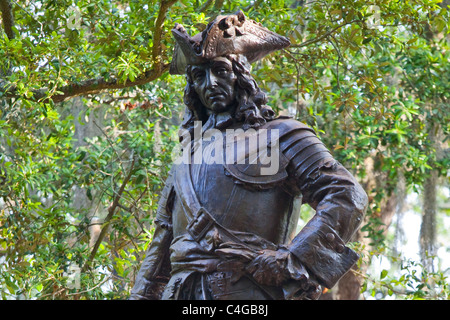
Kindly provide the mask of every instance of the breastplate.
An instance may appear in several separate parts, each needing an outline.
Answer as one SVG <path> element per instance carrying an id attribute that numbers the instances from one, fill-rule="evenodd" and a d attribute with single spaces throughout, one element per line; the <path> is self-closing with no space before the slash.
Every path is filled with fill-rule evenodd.
<path id="1" fill-rule="evenodd" d="M 291 194 L 286 188 L 283 181 L 287 178 L 286 167 L 287 163 L 280 152 L 277 170 L 269 175 L 262 175 L 259 164 L 249 164 L 248 159 L 252 153 L 248 147 L 246 155 L 242 158 L 242 152 L 237 151 L 241 145 L 236 141 L 229 143 L 226 138 L 227 132 L 221 132 L 224 142 L 222 151 L 227 154 L 230 148 L 230 144 L 234 148 L 236 156 L 233 161 L 226 161 L 226 155 L 222 163 L 211 163 L 211 158 L 218 150 L 217 141 L 211 142 L 203 141 L 202 148 L 203 157 L 201 162 L 192 161 L 190 168 L 193 186 L 200 202 L 215 218 L 221 225 L 231 230 L 253 233 L 270 241 L 277 244 L 290 242 L 295 233 L 298 219 L 299 208 L 301 201 L 300 196 Z M 176 197 L 174 202 L 173 215 L 174 237 L 184 234 L 188 223 L 180 203 L 180 199 Z M 247 162 L 237 163 L 247 156 Z M 265 146 L 270 145 L 272 140 L 268 139 Z"/>

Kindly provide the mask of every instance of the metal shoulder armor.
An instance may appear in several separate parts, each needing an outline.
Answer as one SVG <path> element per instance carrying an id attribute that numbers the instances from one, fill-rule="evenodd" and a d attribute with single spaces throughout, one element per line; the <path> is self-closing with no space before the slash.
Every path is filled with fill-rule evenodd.
<path id="1" fill-rule="evenodd" d="M 315 131 L 302 123 L 287 117 L 281 117 L 272 121 L 268 122 L 254 132 L 255 141 L 258 140 L 258 147 L 256 153 L 246 150 L 244 157 L 235 157 L 233 162 L 225 161 L 224 165 L 226 174 L 230 175 L 239 182 L 263 189 L 270 188 L 278 185 L 288 178 L 287 168 L 292 157 L 290 153 L 284 153 L 290 146 L 283 141 L 295 132 L 297 137 L 302 136 L 306 137 L 315 136 Z M 233 146 L 235 150 L 239 151 L 239 146 Z M 250 134 L 244 137 L 251 138 Z M 238 144 L 238 142 L 233 143 Z"/>

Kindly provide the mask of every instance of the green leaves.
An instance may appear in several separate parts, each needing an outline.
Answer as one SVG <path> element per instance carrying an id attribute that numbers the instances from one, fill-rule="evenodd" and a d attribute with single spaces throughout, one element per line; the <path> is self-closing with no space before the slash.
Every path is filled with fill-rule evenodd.
<path id="1" fill-rule="evenodd" d="M 406 259 L 400 262 L 401 274 L 394 276 L 388 276 L 393 273 L 392 270 L 383 269 L 380 274 L 379 280 L 371 282 L 368 278 L 363 286 L 364 291 L 370 293 L 374 297 L 378 294 L 391 297 L 389 299 L 397 299 L 402 298 L 410 300 L 417 300 L 448 299 L 450 293 L 450 289 L 448 283 L 448 279 L 443 272 L 429 272 L 425 270 L 421 264 L 410 259 Z"/>
<path id="2" fill-rule="evenodd" d="M 448 158 L 437 159 L 430 138 L 430 125 L 439 125 L 447 136 L 449 132 L 450 64 L 448 36 L 449 12 L 434 1 L 377 1 L 375 5 L 353 0 L 320 2 L 276 1 L 216 1 L 208 7 L 205 1 L 177 1 L 169 9 L 162 25 L 160 42 L 155 35 L 155 26 L 161 6 L 161 1 L 123 1 L 119 2 L 82 0 L 75 2 L 40 1 L 23 8 L 17 3 L 14 12 L 18 37 L 11 40 L 3 35 L 0 39 L 0 192 L 2 199 L 0 213 L 0 249 L 6 258 L 0 281 L 3 297 L 9 297 L 22 293 L 27 297 L 46 298 L 73 298 L 79 291 L 84 292 L 79 298 L 124 298 L 153 231 L 152 222 L 160 190 L 171 161 L 170 154 L 177 138 L 176 125 L 182 117 L 184 78 L 164 73 L 151 83 L 125 89 L 96 92 L 101 84 L 117 82 L 121 85 L 134 82 L 160 64 L 166 67 L 172 58 L 174 42 L 169 29 L 181 22 L 192 36 L 204 29 L 212 15 L 244 9 L 248 17 L 291 39 L 292 47 L 272 54 L 254 65 L 253 73 L 259 85 L 269 94 L 269 105 L 276 110 L 294 115 L 315 129 L 336 158 L 363 180 L 372 173 L 383 183 L 369 190 L 371 201 L 367 223 L 363 227 L 375 252 L 386 252 L 388 245 L 380 219 L 382 203 L 395 188 L 400 172 L 404 174 L 407 187 L 419 186 L 431 169 L 439 169 L 442 175 L 447 174 Z M 81 288 L 68 288 L 67 268 L 72 263 L 83 266 L 90 254 L 97 230 L 128 169 L 131 159 L 137 162 L 115 215 L 108 225 L 108 235 L 101 241 L 91 269 L 81 275 Z M 393 277 L 387 268 L 379 276 L 389 294 L 395 294 L 400 288 L 408 288 L 408 297 L 426 297 L 427 285 L 409 285 L 407 276 Z M 52 102 L 62 88 L 69 88 L 64 93 L 76 95 L 85 82 L 94 83 L 81 107 L 71 101 L 56 105 Z M 93 270 L 107 270 L 123 278 L 114 280 L 114 284 L 123 289 L 103 293 L 100 284 L 108 279 L 108 275 Z M 373 168 L 367 169 L 366 162 L 373 162 Z M 14 99 L 9 93 L 14 88 Z"/>
<path id="3" fill-rule="evenodd" d="M 132 52 L 130 52 L 127 54 L 123 53 L 119 58 L 120 62 L 117 66 L 118 73 L 120 78 L 120 82 L 124 83 L 129 80 L 130 81 L 135 81 L 136 77 L 142 73 L 142 72 L 135 64 L 135 60 L 136 62 L 137 55 Z"/>
<path id="4" fill-rule="evenodd" d="M 129 165 L 129 157 L 134 156 L 137 163 L 130 180 L 120 201 L 121 206 L 109 225 L 111 231 L 100 245 L 94 259 L 93 269 L 105 268 L 126 278 L 139 267 L 140 255 L 144 254 L 149 240 L 139 241 L 151 226 L 160 191 L 170 163 L 159 152 L 169 155 L 174 142 L 171 125 L 163 123 L 158 124 L 162 130 L 170 134 L 157 133 L 154 129 L 161 115 L 166 116 L 176 110 L 167 110 L 149 102 L 134 109 L 121 109 L 121 100 L 109 104 L 106 112 L 99 116 L 99 107 L 87 114 L 84 104 L 71 102 L 55 107 L 47 106 L 31 110 L 18 103 L 14 109 L 2 109 L 4 119 L 0 123 L 0 141 L 10 141 L 7 151 L 3 142 L 0 156 L 0 194 L 2 198 L 0 213 L 0 248 L 7 258 L 5 263 L 0 266 L 0 285 L 3 297 L 11 298 L 22 293 L 26 298 L 59 299 L 71 298 L 79 291 L 85 291 L 84 298 L 99 298 L 126 297 L 126 292 L 103 292 L 99 284 L 107 279 L 105 274 L 87 271 L 80 274 L 80 287 L 71 287 L 67 266 L 74 263 L 81 268 L 90 256 L 95 228 L 102 226 L 101 216 L 117 193 Z M 94 212 L 100 219 L 94 220 L 90 212 Z M 78 114 L 84 114 L 82 126 Z M 166 97 L 179 98 L 171 92 Z M 110 258 L 116 253 L 120 255 L 116 259 Z M 169 87 L 158 91 L 173 90 Z M 125 244 L 135 243 L 131 248 Z M 85 140 L 75 140 L 75 136 Z"/>

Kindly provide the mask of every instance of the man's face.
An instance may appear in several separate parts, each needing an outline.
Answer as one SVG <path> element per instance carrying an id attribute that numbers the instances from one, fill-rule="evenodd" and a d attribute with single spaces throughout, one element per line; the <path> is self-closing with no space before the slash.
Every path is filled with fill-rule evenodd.
<path id="1" fill-rule="evenodd" d="M 202 65 L 192 67 L 191 72 L 191 76 L 195 90 L 204 106 L 215 113 L 220 113 L 229 110 L 236 98 L 235 89 L 236 76 L 233 71 L 231 61 L 224 57 L 219 57 L 214 59 L 209 63 Z"/>

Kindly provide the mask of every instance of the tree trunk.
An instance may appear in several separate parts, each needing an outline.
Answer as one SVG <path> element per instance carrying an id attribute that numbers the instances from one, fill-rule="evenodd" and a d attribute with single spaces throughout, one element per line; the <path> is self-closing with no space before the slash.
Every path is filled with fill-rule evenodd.
<path id="1" fill-rule="evenodd" d="M 422 221 L 420 231 L 420 255 L 422 264 L 425 269 L 429 271 L 434 271 L 433 264 L 433 257 L 436 253 L 436 202 L 437 180 L 437 172 L 433 169 L 429 177 L 424 181 L 423 204 L 422 206 L 423 210 Z"/>
<path id="2" fill-rule="evenodd" d="M 433 264 L 433 258 L 436 254 L 436 224 L 438 172 L 435 168 L 432 168 L 425 180 L 423 187 L 422 214 L 422 221 L 419 238 L 421 262 L 423 266 L 427 271 L 431 272 L 435 271 Z M 429 130 L 429 139 L 435 150 L 435 156 L 438 160 L 442 155 L 442 143 L 440 126 L 436 124 L 431 124 Z"/>

